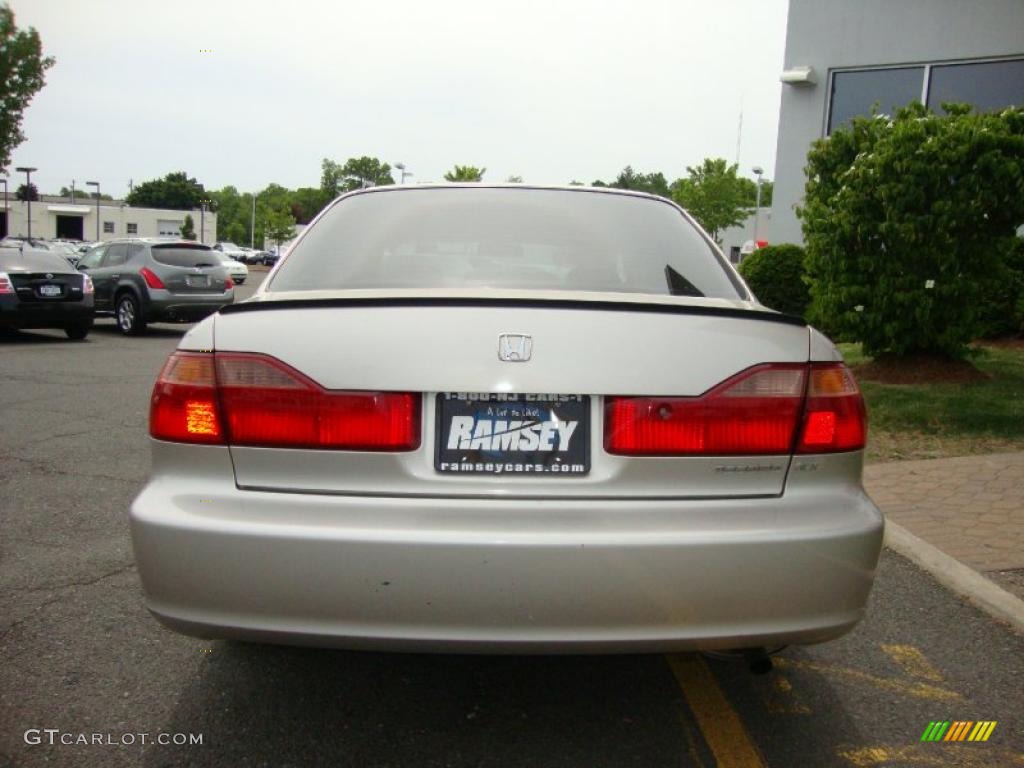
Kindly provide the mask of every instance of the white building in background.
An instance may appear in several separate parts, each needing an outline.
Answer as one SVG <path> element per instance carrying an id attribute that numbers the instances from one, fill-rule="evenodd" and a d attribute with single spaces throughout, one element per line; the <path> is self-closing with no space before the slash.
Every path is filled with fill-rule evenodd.
<path id="1" fill-rule="evenodd" d="M 763 206 L 756 211 L 750 210 L 748 216 L 742 223 L 719 232 L 719 239 L 722 251 L 732 264 L 739 264 L 745 256 L 757 248 L 756 242 L 769 243 L 769 234 L 771 226 L 772 212 L 770 208 Z"/>
<path id="2" fill-rule="evenodd" d="M 0 236 L 27 236 L 29 232 L 29 211 L 31 207 L 31 235 L 42 239 L 103 240 L 125 237 L 179 236 L 186 215 L 191 215 L 197 241 L 212 244 L 216 239 L 217 217 L 215 213 L 198 209 L 187 211 L 133 207 L 119 200 L 100 200 L 98 210 L 95 201 L 83 196 L 72 203 L 70 198 L 44 195 L 37 201 L 29 203 L 17 200 L 11 194 L 6 211 L 0 199 Z"/>
<path id="3" fill-rule="evenodd" d="M 984 111 L 1024 104 L 1024 0 L 790 0 L 788 18 L 770 236 L 770 243 L 802 243 L 802 229 L 794 209 L 802 203 L 805 182 L 804 169 L 811 144 L 855 116 L 869 114 L 875 101 L 885 113 L 917 100 L 940 112 L 942 102 L 967 102 Z"/>

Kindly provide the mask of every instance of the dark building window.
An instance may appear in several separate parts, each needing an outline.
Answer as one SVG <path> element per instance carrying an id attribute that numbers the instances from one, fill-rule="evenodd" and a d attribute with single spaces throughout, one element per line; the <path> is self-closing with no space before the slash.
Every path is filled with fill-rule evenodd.
<path id="1" fill-rule="evenodd" d="M 942 114 L 941 103 L 968 103 L 981 112 L 1024 105 L 1024 59 L 932 64 L 918 66 L 863 70 L 836 71 L 832 73 L 827 130 L 827 135 L 853 117 L 869 115 L 876 102 L 881 113 L 889 114 L 913 101 L 920 101 L 927 80 L 927 106 L 936 112 Z"/>
<path id="2" fill-rule="evenodd" d="M 828 127 L 828 134 L 853 117 L 869 115 L 873 106 L 877 101 L 880 113 L 889 114 L 913 101 L 921 101 L 923 90 L 925 67 L 916 67 L 837 72 L 832 75 L 832 86 Z"/>
<path id="3" fill-rule="evenodd" d="M 741 251 L 740 246 L 731 246 L 730 249 L 729 260 L 734 264 L 740 263 L 741 259 Z"/>
<path id="4" fill-rule="evenodd" d="M 127 234 L 132 235 L 138 235 L 138 227 L 137 223 L 127 223 L 126 230 Z"/>
<path id="5" fill-rule="evenodd" d="M 115 225 L 114 222 L 109 221 L 105 221 L 103 224 L 103 233 L 114 233 L 115 229 L 114 230 Z"/>
<path id="6" fill-rule="evenodd" d="M 1009 61 L 979 62 L 966 64 L 936 65 L 931 68 L 929 87 L 928 106 L 937 113 L 942 113 L 941 104 L 953 102 L 971 104 L 979 111 L 994 111 L 1010 106 L 1024 105 L 1024 59 Z"/>

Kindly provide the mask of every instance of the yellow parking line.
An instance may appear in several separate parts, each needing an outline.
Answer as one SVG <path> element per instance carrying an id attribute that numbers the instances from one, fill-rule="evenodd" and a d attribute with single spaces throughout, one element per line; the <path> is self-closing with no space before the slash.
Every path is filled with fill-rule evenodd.
<path id="1" fill-rule="evenodd" d="M 819 672 L 825 675 L 844 678 L 868 684 L 880 689 L 903 695 L 935 701 L 958 701 L 964 699 L 960 693 L 936 686 L 916 681 L 912 682 L 879 677 L 854 669 L 806 661 L 783 658 L 776 658 L 774 662 L 776 667 L 783 669 L 795 669 Z"/>
<path id="2" fill-rule="evenodd" d="M 715 758 L 717 765 L 733 768 L 765 768 L 766 764 L 747 733 L 738 715 L 728 702 L 707 665 L 700 657 L 668 655 L 667 660 L 681 688 L 706 742 Z"/>
<path id="3" fill-rule="evenodd" d="M 888 644 L 881 644 L 882 650 L 904 669 L 909 676 L 921 678 L 933 682 L 943 682 L 944 678 L 917 647 L 912 645 Z"/>

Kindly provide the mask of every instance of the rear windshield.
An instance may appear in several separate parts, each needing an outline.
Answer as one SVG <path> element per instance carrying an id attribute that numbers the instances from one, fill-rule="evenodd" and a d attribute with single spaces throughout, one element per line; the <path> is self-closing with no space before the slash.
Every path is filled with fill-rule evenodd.
<path id="1" fill-rule="evenodd" d="M 217 254 L 207 247 L 194 247 L 178 245 L 170 245 L 164 246 L 156 245 L 151 247 L 154 260 L 161 264 L 179 267 L 189 267 L 218 266 L 221 262 Z"/>
<path id="2" fill-rule="evenodd" d="M 412 189 L 355 195 L 336 204 L 296 244 L 269 286 L 270 290 L 465 288 L 596 291 L 726 298 L 747 298 L 716 252 L 674 206 L 653 199 L 587 191 L 456 187 Z"/>
<path id="3" fill-rule="evenodd" d="M 24 253 L 15 248 L 0 247 L 0 271 L 59 272 L 67 273 L 76 271 L 64 257 L 56 253 L 40 250 L 31 250 L 31 246 L 26 246 Z"/>

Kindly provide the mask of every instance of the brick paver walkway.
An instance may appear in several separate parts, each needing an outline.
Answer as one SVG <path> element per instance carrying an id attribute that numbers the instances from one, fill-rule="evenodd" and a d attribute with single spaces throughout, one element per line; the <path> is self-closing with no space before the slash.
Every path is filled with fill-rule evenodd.
<path id="1" fill-rule="evenodd" d="M 897 462 L 872 465 L 865 468 L 865 485 L 870 495 L 887 516 L 917 536 L 978 571 L 987 572 L 1024 568 L 1024 452 L 940 459 Z"/>

